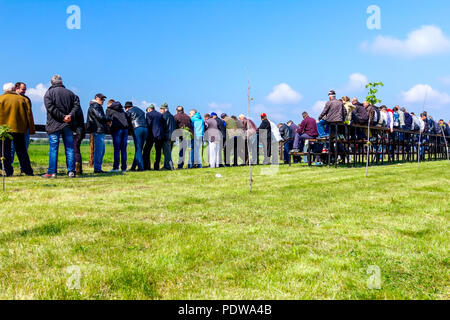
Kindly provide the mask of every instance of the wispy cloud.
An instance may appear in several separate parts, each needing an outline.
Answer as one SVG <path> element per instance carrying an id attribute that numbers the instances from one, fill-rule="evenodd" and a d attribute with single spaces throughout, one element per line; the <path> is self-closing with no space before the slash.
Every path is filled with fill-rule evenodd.
<path id="1" fill-rule="evenodd" d="M 413 104 L 414 105 L 423 105 L 425 102 L 425 107 L 437 109 L 450 105 L 450 95 L 447 93 L 441 92 L 432 88 L 429 84 L 418 84 L 413 87 L 409 90 L 401 93 L 404 102 Z"/>
<path id="2" fill-rule="evenodd" d="M 362 50 L 373 54 L 397 56 L 404 57 L 414 57 L 441 54 L 450 52 L 450 40 L 439 27 L 432 25 L 425 25 L 420 28 L 409 33 L 406 39 L 402 40 L 394 37 L 386 36 L 378 36 L 371 42 L 367 41 L 361 44 L 360 46 Z"/>

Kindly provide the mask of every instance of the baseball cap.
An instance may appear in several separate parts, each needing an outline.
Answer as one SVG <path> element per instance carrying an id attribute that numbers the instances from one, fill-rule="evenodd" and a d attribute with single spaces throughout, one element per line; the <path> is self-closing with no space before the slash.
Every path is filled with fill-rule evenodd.
<path id="1" fill-rule="evenodd" d="M 262 113 L 261 116 L 261 118 L 266 117 L 267 117 L 267 114 L 266 113 Z"/>
<path id="2" fill-rule="evenodd" d="M 104 100 L 108 98 L 101 93 L 97 93 L 99 94 L 96 94 L 95 98 L 98 98 Z"/>

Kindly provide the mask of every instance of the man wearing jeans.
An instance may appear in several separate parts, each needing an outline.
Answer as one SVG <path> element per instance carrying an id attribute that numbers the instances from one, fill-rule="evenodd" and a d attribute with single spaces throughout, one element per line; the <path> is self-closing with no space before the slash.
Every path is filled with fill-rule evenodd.
<path id="1" fill-rule="evenodd" d="M 129 125 L 128 128 L 133 131 L 133 136 L 135 148 L 135 154 L 133 163 L 130 171 L 136 171 L 136 167 L 138 171 L 144 171 L 143 150 L 144 144 L 147 138 L 148 134 L 148 129 L 146 120 L 146 116 L 144 111 L 137 107 L 133 106 L 132 102 L 125 102 L 125 109 Z"/>
<path id="2" fill-rule="evenodd" d="M 105 173 L 102 169 L 103 159 L 105 152 L 105 136 L 108 131 L 108 127 L 111 123 L 111 119 L 105 115 L 104 111 L 102 107 L 107 97 L 100 93 L 95 96 L 95 99 L 91 101 L 87 116 L 87 132 L 93 134 L 94 140 L 94 173 L 98 174 Z"/>
<path id="3" fill-rule="evenodd" d="M 49 136 L 49 167 L 47 173 L 42 178 L 56 178 L 57 172 L 57 166 L 60 137 L 62 136 L 65 148 L 68 176 L 71 178 L 75 177 L 74 143 L 73 136 L 73 128 L 75 116 L 80 108 L 79 101 L 74 93 L 66 88 L 63 84 L 61 76 L 55 74 L 51 79 L 51 86 L 46 93 L 44 97 L 44 101 L 47 112 L 47 120 L 46 129 Z"/>

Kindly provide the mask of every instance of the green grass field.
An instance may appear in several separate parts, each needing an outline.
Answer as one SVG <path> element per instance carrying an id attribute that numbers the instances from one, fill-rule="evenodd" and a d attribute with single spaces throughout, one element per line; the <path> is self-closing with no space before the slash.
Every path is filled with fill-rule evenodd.
<path id="1" fill-rule="evenodd" d="M 84 178 L 47 180 L 36 177 L 14 177 L 7 180 L 7 191 L 0 196 L 0 299 L 450 299 L 449 221 L 450 215 L 450 163 L 443 161 L 369 168 L 369 178 L 364 179 L 364 169 L 345 169 L 311 168 L 301 165 L 281 166 L 277 174 L 264 176 L 263 167 L 254 168 L 253 192 L 249 193 L 247 167 L 161 172 L 127 173 L 123 175 L 94 176 L 88 173 Z M 31 145 L 30 153 L 35 167 L 45 168 L 47 148 Z M 369 266 L 376 266 L 380 269 L 381 289 L 368 288 Z M 73 270 L 80 270 L 79 289 L 68 286 L 77 275 Z M 106 162 L 112 162 L 111 146 L 107 148 Z M 65 162 L 61 148 L 60 166 Z"/>

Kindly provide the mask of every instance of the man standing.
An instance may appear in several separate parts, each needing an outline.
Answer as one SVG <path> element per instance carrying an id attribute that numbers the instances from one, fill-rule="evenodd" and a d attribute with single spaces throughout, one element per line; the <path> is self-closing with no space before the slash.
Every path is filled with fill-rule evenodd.
<path id="1" fill-rule="evenodd" d="M 328 136 L 330 132 L 329 131 L 329 123 L 336 123 L 343 122 L 346 116 L 345 109 L 342 101 L 336 99 L 336 94 L 334 90 L 331 90 L 328 95 L 330 100 L 326 104 L 324 109 L 318 119 L 319 123 L 317 125 L 318 132 L 320 138 L 324 138 Z"/>
<path id="2" fill-rule="evenodd" d="M 295 140 L 297 136 L 297 130 L 300 128 L 293 122 L 295 121 L 289 120 L 287 123 L 287 124 L 291 129 L 294 137 L 293 146 L 292 144 L 292 149 L 294 149 L 294 146 Z M 294 156 L 293 159 L 293 163 L 300 163 L 301 161 L 301 157 L 299 156 Z"/>
<path id="3" fill-rule="evenodd" d="M 108 127 L 111 123 L 111 119 L 105 115 L 105 113 L 102 107 L 107 97 L 100 93 L 95 96 L 95 99 L 90 102 L 90 106 L 87 115 L 87 132 L 93 134 L 94 138 L 94 173 L 98 174 L 105 173 L 102 169 L 103 160 L 105 152 L 105 136 L 108 131 Z"/>
<path id="4" fill-rule="evenodd" d="M 57 166 L 60 137 L 62 137 L 65 148 L 68 176 L 71 178 L 75 177 L 74 139 L 73 136 L 73 131 L 75 127 L 75 121 L 76 115 L 80 107 L 79 100 L 73 92 L 64 87 L 61 76 L 55 74 L 51 79 L 51 86 L 46 93 L 44 97 L 44 101 L 47 112 L 47 120 L 46 129 L 49 136 L 49 167 L 47 173 L 42 178 L 56 178 L 57 172 Z"/>
<path id="5" fill-rule="evenodd" d="M 242 113 L 239 117 L 239 119 L 242 123 L 244 127 L 245 135 L 245 161 L 247 165 L 249 162 L 249 150 L 250 150 L 252 157 L 252 164 L 256 164 L 257 156 L 257 127 L 254 122 L 250 119 L 246 118 Z"/>
<path id="6" fill-rule="evenodd" d="M 203 144 L 203 140 L 205 129 L 205 124 L 203 119 L 200 113 L 196 109 L 192 109 L 190 113 L 191 120 L 194 133 L 194 138 L 191 144 L 191 154 L 189 168 L 202 168 L 202 158 Z"/>
<path id="7" fill-rule="evenodd" d="M 20 165 L 24 173 L 29 176 L 33 176 L 33 171 L 31 167 L 29 156 L 26 148 L 25 137 L 26 133 L 34 134 L 35 132 L 34 122 L 31 110 L 31 106 L 28 100 L 20 95 L 14 93 L 14 83 L 8 83 L 3 86 L 4 94 L 0 96 L 0 125 L 6 125 L 10 127 L 13 140 L 18 157 Z M 12 176 L 14 171 L 11 162 L 11 140 L 6 139 L 4 143 L 4 155 L 2 152 L 0 147 L 0 155 L 6 159 L 0 162 L 0 167 L 5 166 L 5 171 L 7 176 Z"/>
<path id="8" fill-rule="evenodd" d="M 136 171 L 136 167 L 138 171 L 144 171 L 144 164 L 142 151 L 143 147 L 148 135 L 148 129 L 147 125 L 145 112 L 137 107 L 133 106 L 132 102 L 126 102 L 124 107 L 126 112 L 129 125 L 128 128 L 133 131 L 133 135 L 135 150 L 135 154 L 133 163 L 130 171 Z"/>
<path id="9" fill-rule="evenodd" d="M 262 121 L 258 130 L 260 141 L 263 145 L 264 155 L 264 160 L 263 164 L 267 165 L 268 164 L 270 163 L 271 152 L 272 134 L 271 125 L 266 113 L 262 113 L 261 115 L 261 119 Z"/>
<path id="10" fill-rule="evenodd" d="M 160 108 L 160 111 L 162 115 L 164 123 L 164 138 L 163 143 L 164 165 L 164 170 L 173 170 L 172 151 L 173 146 L 172 137 L 173 132 L 176 130 L 176 122 L 173 116 L 170 112 L 167 103 L 163 103 Z"/>
<path id="11" fill-rule="evenodd" d="M 161 156 L 164 139 L 164 121 L 161 113 L 157 112 L 154 105 L 152 103 L 147 110 L 146 119 L 149 133 L 145 144 L 143 153 L 144 165 L 144 170 L 151 170 L 150 160 L 151 150 L 154 144 L 155 147 L 156 155 L 154 166 L 154 170 L 158 171 L 160 166 Z"/>
<path id="12" fill-rule="evenodd" d="M 288 125 L 283 123 L 279 123 L 278 126 L 279 131 L 282 139 L 283 145 L 284 154 L 283 155 L 285 165 L 290 163 L 290 156 L 289 154 L 292 148 L 293 144 L 293 133 L 291 129 Z"/>
<path id="13" fill-rule="evenodd" d="M 181 129 L 187 132 L 184 133 L 194 134 L 193 133 L 193 129 L 192 124 L 190 117 L 186 114 L 184 113 L 184 109 L 182 106 L 178 106 L 177 109 L 177 113 L 174 117 L 175 121 L 176 121 L 177 129 Z M 185 157 L 187 152 L 188 145 L 187 144 L 187 140 L 182 137 L 180 137 L 179 142 L 179 149 L 180 147 L 179 156 L 178 169 L 182 169 L 184 166 Z"/>
<path id="14" fill-rule="evenodd" d="M 221 140 L 219 143 L 221 144 L 220 149 L 224 150 L 219 152 L 219 167 L 223 167 L 224 163 L 223 159 L 225 158 L 226 154 L 226 123 L 221 119 L 218 116 L 215 112 L 211 112 L 211 117 L 216 120 L 218 129 L 220 131 L 221 135 Z"/>
<path id="15" fill-rule="evenodd" d="M 26 94 L 27 87 L 25 83 L 21 82 L 17 82 L 15 85 L 15 92 L 20 95 L 27 99 L 30 105 L 31 111 L 31 115 L 33 118 L 32 109 L 32 103 L 30 98 L 24 94 Z M 11 166 L 14 161 L 15 153 L 14 143 L 11 143 Z M 25 139 L 26 149 L 28 151 L 30 140 L 30 135 L 28 131 L 25 135 Z M 23 174 L 23 171 L 21 167 L 21 171 Z"/>
<path id="16" fill-rule="evenodd" d="M 118 173 L 120 168 L 122 173 L 127 171 L 127 157 L 128 135 L 128 120 L 125 112 L 121 103 L 114 100 L 110 100 L 107 105 L 106 116 L 110 118 L 111 120 L 110 132 L 113 140 L 114 152 L 114 159 L 113 168 L 110 173 Z"/>
<path id="17" fill-rule="evenodd" d="M 205 140 L 208 141 L 209 159 L 209 163 L 211 168 L 219 168 L 219 161 L 220 147 L 222 135 L 218 129 L 218 122 L 207 113 L 205 116 L 205 125 L 206 129 L 205 134 Z"/>
<path id="18" fill-rule="evenodd" d="M 74 144 L 74 151 L 75 165 L 76 175 L 82 175 L 83 173 L 82 165 L 81 144 L 85 137 L 86 130 L 84 120 L 84 115 L 80 103 L 79 97 L 77 95 L 75 104 L 80 105 L 80 107 L 75 114 L 75 121 Z"/>

